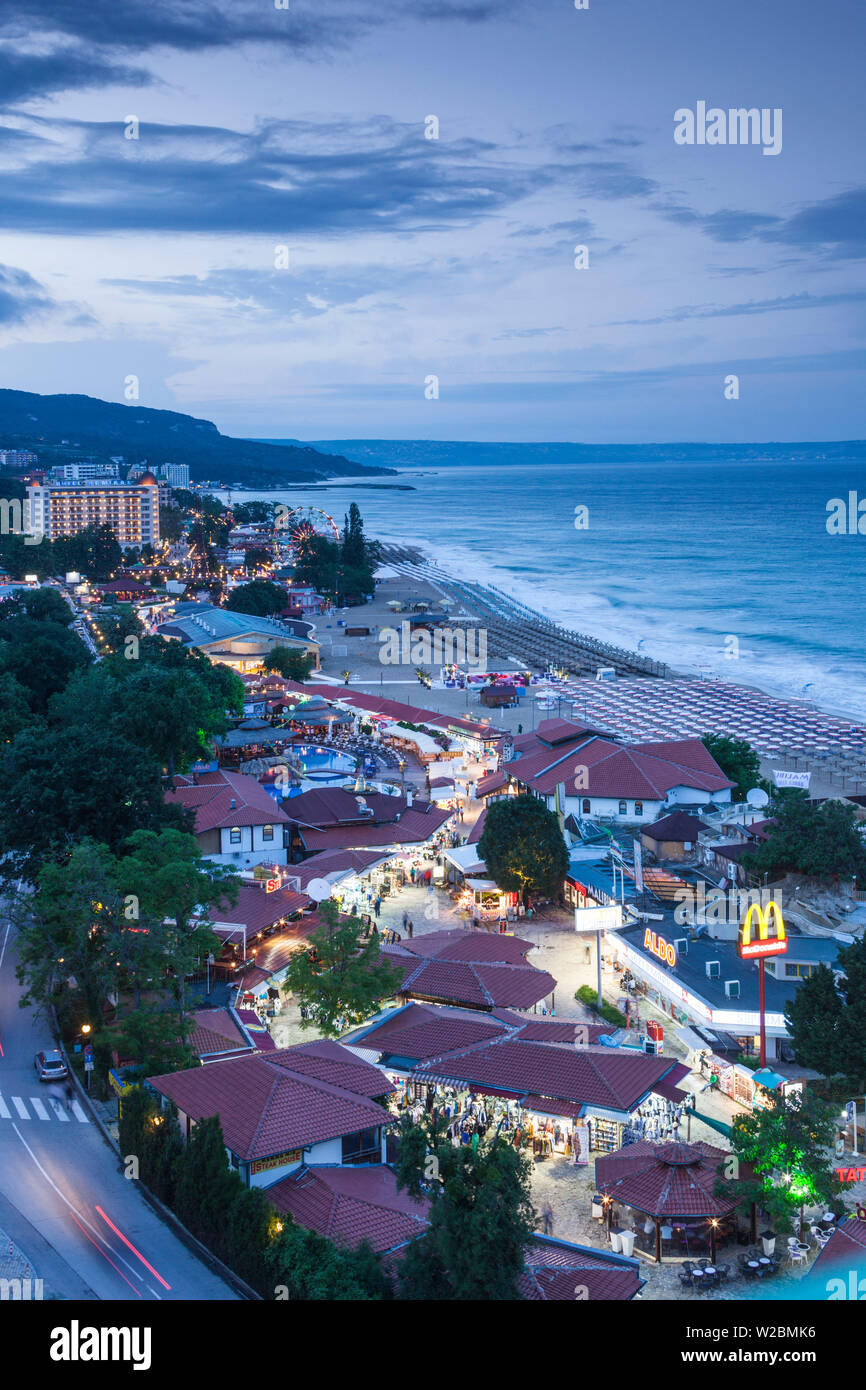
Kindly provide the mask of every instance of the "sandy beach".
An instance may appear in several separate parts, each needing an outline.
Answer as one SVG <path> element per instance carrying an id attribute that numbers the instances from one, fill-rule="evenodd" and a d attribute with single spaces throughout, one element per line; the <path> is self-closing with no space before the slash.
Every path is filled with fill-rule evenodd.
<path id="1" fill-rule="evenodd" d="M 445 688 L 432 666 L 433 684 L 429 689 L 417 680 L 414 662 L 384 663 L 381 658 L 387 633 L 399 629 L 408 612 L 395 612 L 394 605 L 426 604 L 440 615 L 446 602 L 454 630 L 476 626 L 487 633 L 487 671 L 544 671 L 543 663 L 520 658 L 551 630 L 548 621 L 505 595 L 431 565 L 417 549 L 384 544 L 382 573 L 372 603 L 322 616 L 317 623 L 317 635 L 322 644 L 320 680 L 344 685 L 343 671 L 350 670 L 349 687 L 424 709 L 490 721 L 493 726 L 516 734 L 553 715 L 585 721 L 632 741 L 643 742 L 718 732 L 745 738 L 760 754 L 762 775 L 772 782 L 774 771 L 810 772 L 810 794 L 821 797 L 866 793 L 866 732 L 852 719 L 826 714 L 802 701 L 785 701 L 748 686 L 717 680 L 703 681 L 665 667 L 663 675 L 640 675 L 621 665 L 615 681 L 596 681 L 595 669 L 613 663 L 599 638 L 597 652 L 590 646 L 573 648 L 583 669 L 570 675 L 564 688 L 551 687 L 545 709 L 529 694 L 514 708 L 488 709 L 481 704 L 479 689 Z M 508 633 L 522 633 L 520 652 L 506 651 L 500 636 L 489 631 L 491 606 L 509 619 Z M 631 710 L 645 711 L 659 705 L 660 713 L 644 735 Z M 726 728 L 718 711 L 734 693 Z M 367 627 L 369 635 L 347 636 L 346 627 Z M 631 656 L 640 661 L 640 654 L 622 652 L 623 663 Z"/>

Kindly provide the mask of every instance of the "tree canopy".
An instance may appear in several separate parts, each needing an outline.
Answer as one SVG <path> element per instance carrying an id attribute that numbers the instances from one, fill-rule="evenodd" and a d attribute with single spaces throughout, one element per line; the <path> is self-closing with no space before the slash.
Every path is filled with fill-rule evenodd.
<path id="1" fill-rule="evenodd" d="M 409 1245 L 399 1271 L 401 1300 L 519 1300 L 518 1282 L 524 1267 L 525 1250 L 537 1225 L 530 1195 L 531 1163 L 524 1153 L 498 1137 L 482 1140 L 477 1147 L 452 1145 L 437 1120 L 425 1120 L 417 1127 L 405 1116 L 402 1123 L 397 1171 L 398 1186 L 413 1195 L 428 1197 L 430 1230 Z"/>
<path id="2" fill-rule="evenodd" d="M 258 616 L 268 616 L 279 612 L 289 604 L 286 592 L 282 587 L 267 580 L 255 579 L 232 590 L 225 606 L 230 610 Z"/>
<path id="3" fill-rule="evenodd" d="M 827 1078 L 846 1077 L 859 1092 L 866 1086 L 866 938 L 861 937 L 849 946 L 840 948 L 833 971 L 821 963 L 810 976 L 797 984 L 786 1009 L 786 1018 L 796 1058 L 802 1065 L 814 1068 Z"/>
<path id="4" fill-rule="evenodd" d="M 404 973 L 381 955 L 378 935 L 371 935 L 365 939 L 363 921 L 353 913 L 342 917 L 336 904 L 330 899 L 318 905 L 322 924 L 309 937 L 309 949 L 299 950 L 292 957 L 285 973 L 283 989 L 299 996 L 300 1003 L 313 1010 L 315 1016 L 302 1020 L 302 1027 L 315 1027 L 326 1036 L 337 1037 L 342 1026 L 361 1023 L 374 1012 L 380 1000 L 391 995 L 402 979 Z"/>
<path id="5" fill-rule="evenodd" d="M 824 879 L 866 877 L 866 849 L 859 827 L 856 807 L 834 800 L 826 800 L 817 805 L 810 801 L 806 793 L 797 789 L 785 789 L 775 792 L 768 809 L 768 839 L 745 855 L 742 862 L 748 872 L 773 878 L 788 872 L 799 873 Z"/>
<path id="6" fill-rule="evenodd" d="M 735 1175 L 737 1195 L 742 1206 L 747 1208 L 755 1204 L 770 1215 L 780 1233 L 791 1232 L 797 1215 L 802 1226 L 804 1207 L 820 1204 L 826 1209 L 841 1211 L 839 1196 L 845 1185 L 836 1177 L 831 1161 L 837 1129 L 836 1108 L 821 1099 L 811 1089 L 788 1097 L 773 1093 L 769 1107 L 735 1117 L 731 1131 L 731 1147 L 740 1169 Z"/>
<path id="7" fill-rule="evenodd" d="M 312 654 L 299 648 L 294 648 L 280 645 L 273 648 L 263 661 L 264 670 L 277 672 L 285 678 L 299 682 L 306 680 L 309 676 L 314 664 L 314 658 Z"/>
<path id="8" fill-rule="evenodd" d="M 715 760 L 725 776 L 735 783 L 732 792 L 732 800 L 744 801 L 749 790 L 766 786 L 760 774 L 760 762 L 758 754 L 747 741 L 717 734 L 705 734 L 702 739 L 703 745 Z"/>
<path id="9" fill-rule="evenodd" d="M 524 796 L 496 800 L 488 807 L 484 830 L 478 845 L 479 855 L 487 865 L 488 872 L 499 888 L 505 891 L 554 897 L 560 892 L 568 867 L 568 854 L 557 816 L 536 797 Z"/>

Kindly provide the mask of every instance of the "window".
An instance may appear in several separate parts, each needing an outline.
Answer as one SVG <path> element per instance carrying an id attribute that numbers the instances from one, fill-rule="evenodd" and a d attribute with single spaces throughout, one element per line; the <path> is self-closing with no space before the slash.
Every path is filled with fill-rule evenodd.
<path id="1" fill-rule="evenodd" d="M 623 816 L 627 815 L 627 802 L 624 800 L 619 800 L 619 815 Z"/>
<path id="2" fill-rule="evenodd" d="M 262 837 L 263 841 L 272 841 L 274 837 L 274 829 L 273 825 L 266 825 L 262 827 Z"/>
<path id="3" fill-rule="evenodd" d="M 591 811 L 591 803 L 590 798 L 584 798 L 582 802 L 582 812 L 585 814 L 589 814 Z"/>
<path id="4" fill-rule="evenodd" d="M 635 801 L 634 805 L 636 817 L 643 817 L 643 805 L 642 801 Z"/>
<path id="5" fill-rule="evenodd" d="M 379 1163 L 381 1159 L 381 1150 L 380 1131 L 378 1127 L 374 1127 L 342 1137 L 342 1160 L 343 1164 L 355 1165 L 369 1163 Z"/>
<path id="6" fill-rule="evenodd" d="M 241 831 L 240 827 L 232 827 L 230 830 L 230 844 L 241 844 Z"/>
<path id="7" fill-rule="evenodd" d="M 813 969 L 812 964 L 795 963 L 785 962 L 785 974 L 786 978 L 807 978 L 811 976 Z"/>

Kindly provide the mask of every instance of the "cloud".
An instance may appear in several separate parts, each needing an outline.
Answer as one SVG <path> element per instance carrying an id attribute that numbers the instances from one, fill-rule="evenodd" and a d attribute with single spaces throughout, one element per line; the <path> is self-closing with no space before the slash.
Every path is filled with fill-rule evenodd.
<path id="1" fill-rule="evenodd" d="M 411 0 L 382 0 L 361 15 L 357 0 L 316 0 L 315 5 L 302 6 L 292 0 L 279 10 L 272 0 L 119 0 L 4 0 L 0 15 L 0 107 L 69 90 L 117 83 L 145 85 L 155 80 L 145 67 L 128 65 L 122 58 L 162 52 L 196 53 L 250 45 L 284 48 L 300 58 L 312 57 L 345 49 L 371 30 L 406 19 L 419 22 L 480 24 L 522 9 L 522 0 L 513 0 L 504 6 L 491 0 L 438 0 L 435 5 L 416 4 Z"/>
<path id="2" fill-rule="evenodd" d="M 656 325 L 682 322 L 688 320 L 746 316 L 785 311 L 819 308 L 840 307 L 866 301 L 866 290 L 860 291 L 843 291 L 818 295 L 805 292 L 763 300 L 758 300 L 724 306 L 684 306 L 658 317 L 609 321 L 608 326 Z"/>
<path id="3" fill-rule="evenodd" d="M 364 121 L 351 120 L 266 122 L 250 133 L 212 127 L 141 124 L 138 139 L 124 139 L 122 123 L 56 122 L 57 142 L 47 147 L 44 157 L 5 174 L 0 226 L 47 234 L 126 231 L 241 233 L 273 236 L 278 240 L 308 233 L 328 234 L 418 230 L 469 225 L 561 180 L 565 171 L 558 165 L 533 165 L 499 157 L 491 144 L 473 138 L 439 143 L 424 140 L 422 123 L 406 125 L 378 116 Z"/>
<path id="4" fill-rule="evenodd" d="M 653 208 L 669 220 L 683 226 L 695 226 L 717 242 L 732 243 L 755 240 L 792 247 L 802 251 L 832 254 L 841 259 L 858 259 L 866 256 L 866 186 L 806 205 L 789 216 L 758 213 L 744 210 L 727 209 L 704 215 L 675 202 L 657 202 Z"/>
<path id="5" fill-rule="evenodd" d="M 55 300 L 42 285 L 25 270 L 0 264 L 0 327 L 11 327 L 59 313 L 63 314 L 67 321 L 79 326 L 94 322 L 91 315 L 76 305 Z"/>

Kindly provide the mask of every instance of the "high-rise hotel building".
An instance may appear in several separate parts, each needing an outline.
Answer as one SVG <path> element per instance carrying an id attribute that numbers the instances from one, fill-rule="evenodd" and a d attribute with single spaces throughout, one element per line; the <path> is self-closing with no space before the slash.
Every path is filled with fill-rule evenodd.
<path id="1" fill-rule="evenodd" d="M 74 534 L 90 526 L 108 525 L 121 547 L 126 548 L 158 543 L 159 537 L 159 485 L 153 474 L 147 471 L 136 483 L 123 482 L 112 478 L 99 481 L 48 483 L 30 486 L 28 490 L 30 512 L 29 529 L 31 533 L 42 534 L 48 539 Z"/>

